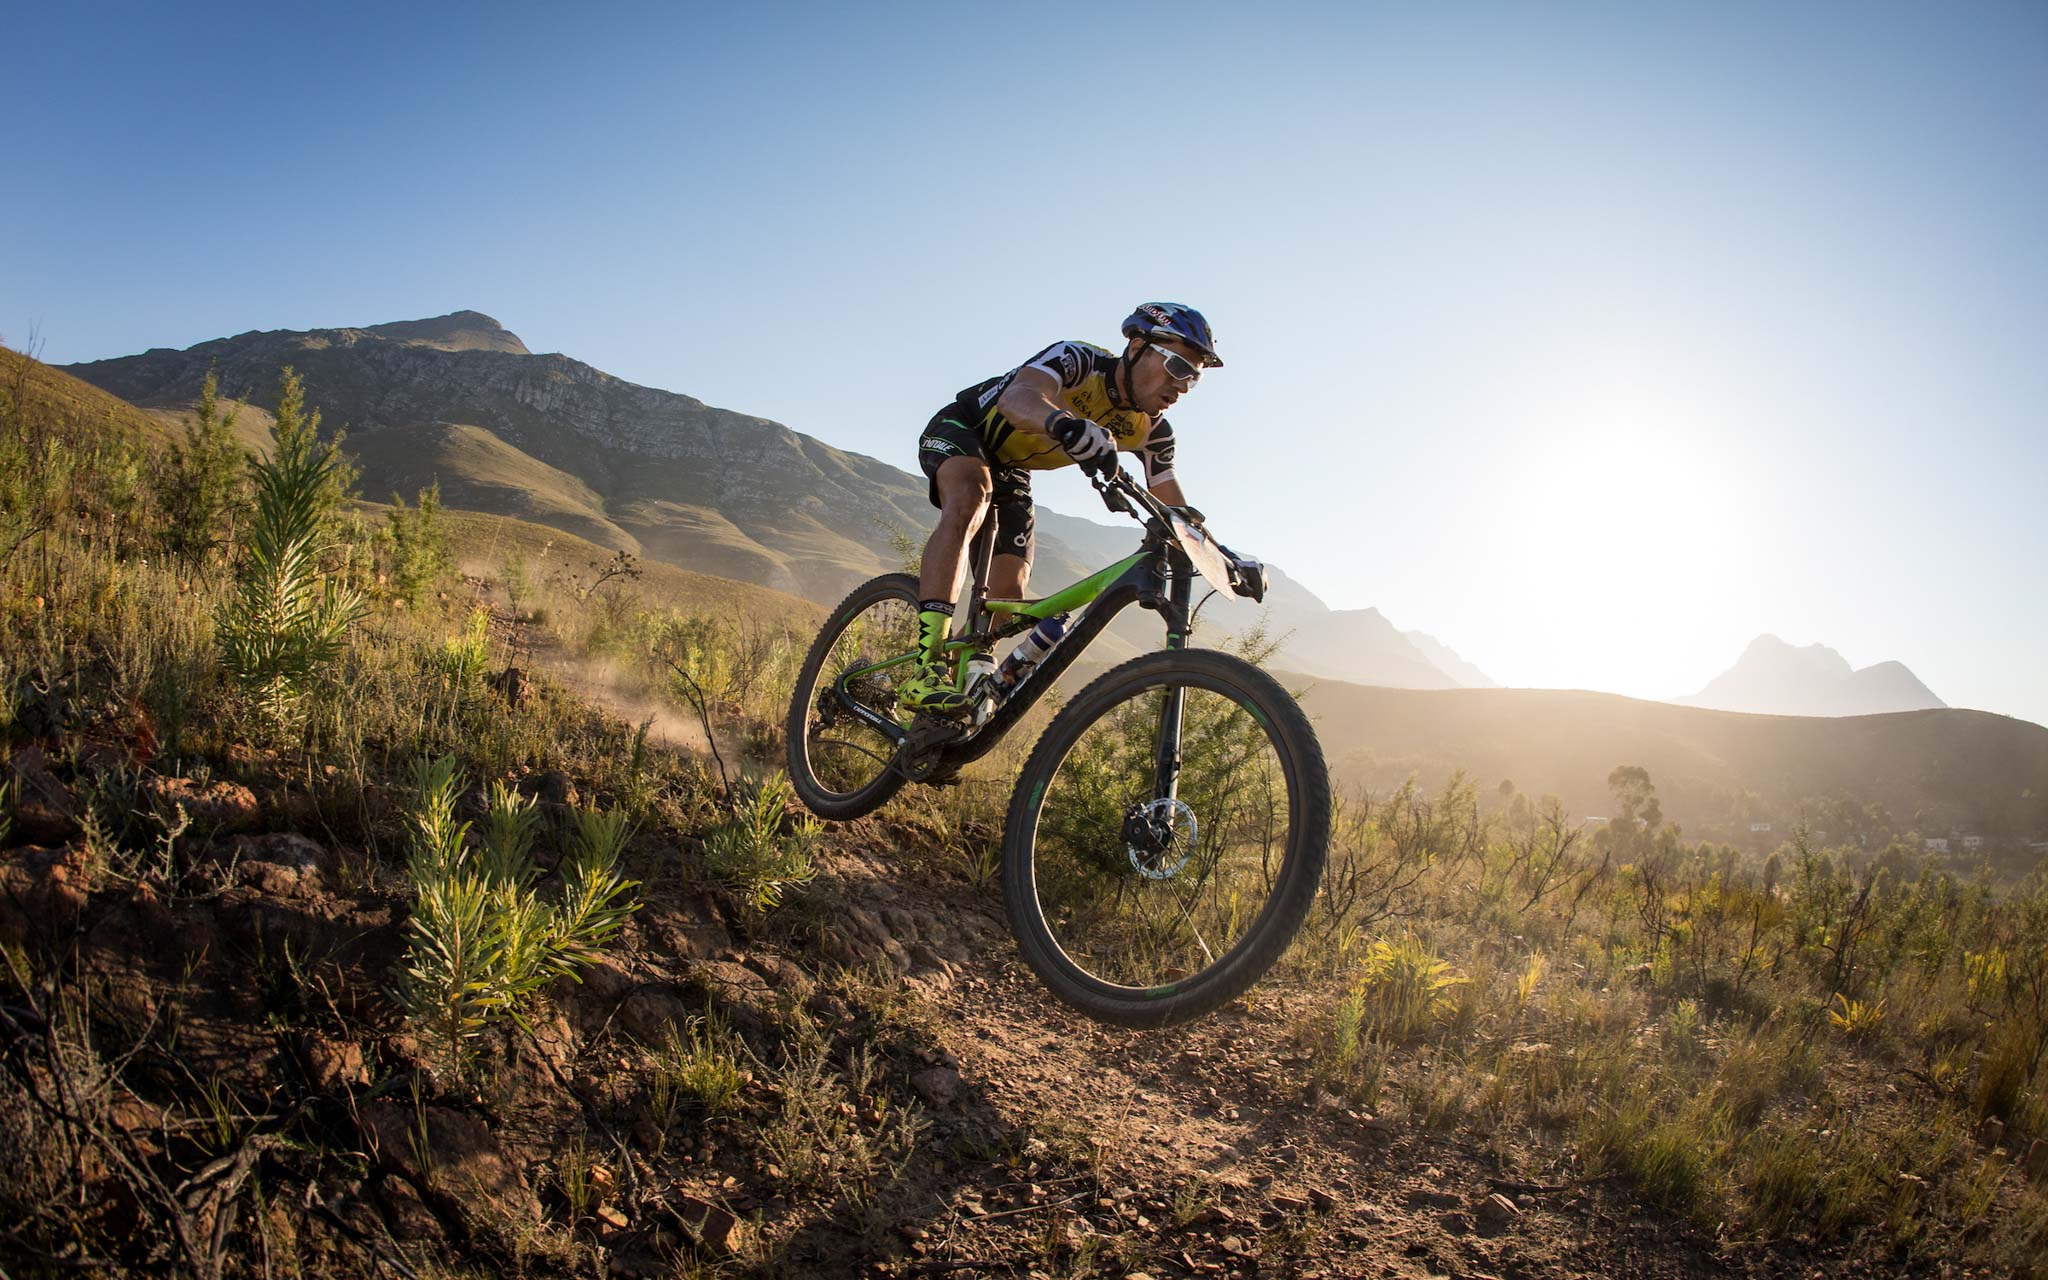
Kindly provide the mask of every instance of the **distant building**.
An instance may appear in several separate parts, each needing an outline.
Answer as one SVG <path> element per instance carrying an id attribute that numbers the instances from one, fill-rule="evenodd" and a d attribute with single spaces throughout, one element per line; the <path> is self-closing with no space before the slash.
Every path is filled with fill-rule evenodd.
<path id="1" fill-rule="evenodd" d="M 2028 847 L 2031 852 L 2044 854 L 2048 854 L 2048 840 L 2030 842 Z"/>
<path id="2" fill-rule="evenodd" d="M 1602 816 L 1588 816 L 1582 819 L 1582 827 L 1589 827 L 1606 824 L 1608 819 Z"/>
<path id="3" fill-rule="evenodd" d="M 1772 824 L 1768 822 L 1750 822 L 1749 829 L 1752 834 L 1766 834 L 1772 832 Z"/>
<path id="4" fill-rule="evenodd" d="M 1981 849 L 1984 843 L 1984 837 L 1975 835 L 1968 835 L 1961 837 L 1962 848 L 1966 851 L 1973 851 Z"/>
<path id="5" fill-rule="evenodd" d="M 1929 852 L 1940 853 L 1948 853 L 1950 843 L 1947 838 L 1930 838 L 1923 839 L 1922 843 L 1924 848 Z"/>

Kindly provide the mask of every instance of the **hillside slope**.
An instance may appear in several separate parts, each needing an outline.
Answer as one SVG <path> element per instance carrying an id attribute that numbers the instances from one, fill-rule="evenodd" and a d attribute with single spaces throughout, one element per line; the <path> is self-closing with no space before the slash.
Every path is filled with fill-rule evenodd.
<path id="1" fill-rule="evenodd" d="M 859 580 L 900 566 L 899 536 L 920 544 L 933 519 L 923 478 L 756 417 L 715 408 L 687 396 L 632 384 L 565 355 L 537 355 L 490 317 L 469 310 L 442 317 L 359 328 L 247 333 L 198 345 L 70 366 L 79 377 L 167 416 L 190 406 L 210 368 L 226 392 L 271 405 L 281 367 L 295 366 L 329 424 L 346 425 L 368 497 L 408 494 L 438 478 L 447 505 L 531 518 L 655 560 L 759 584 L 830 604 Z M 1236 600 L 1212 602 L 1210 619 L 1237 633 L 1266 620 L 1294 665 L 1327 677 L 1420 688 L 1455 687 L 1466 678 L 1437 664 L 1372 610 L 1338 612 L 1281 573 L 1265 609 Z M 1034 580 L 1040 587 L 1062 586 L 1131 551 L 1137 531 L 1042 511 Z M 1152 631 L 1134 619 L 1115 632 L 1130 653 L 1152 642 Z"/>
<path id="2" fill-rule="evenodd" d="M 2016 839 L 2048 836 L 2048 727 L 1984 712 L 1948 709 L 1841 718 L 1752 715 L 1683 707 L 1585 691 L 1493 689 L 1406 691 L 1323 682 L 1310 684 L 1304 698 L 1337 772 L 1355 783 L 1386 789 L 1413 773 L 1432 784 L 1463 767 L 1485 788 L 1508 778 L 1527 794 L 1556 794 L 1577 814 L 1604 815 L 1610 808 L 1606 778 L 1617 764 L 1647 767 L 1669 814 L 1697 836 L 1746 837 L 1749 821 L 1772 821 L 1774 845 L 1808 799 L 1847 797 L 1859 806 L 1882 805 L 1900 824 L 1938 835 L 1956 827 Z"/>
<path id="3" fill-rule="evenodd" d="M 5 347 L 0 347 L 0 395 L 13 413 L 21 414 L 25 419 L 53 425 L 102 427 L 154 440 L 167 438 L 173 428 L 167 421 L 83 379 Z"/>

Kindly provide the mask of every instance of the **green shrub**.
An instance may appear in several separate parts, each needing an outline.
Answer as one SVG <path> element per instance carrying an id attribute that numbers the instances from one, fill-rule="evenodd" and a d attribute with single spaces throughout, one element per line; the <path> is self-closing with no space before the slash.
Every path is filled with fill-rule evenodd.
<path id="1" fill-rule="evenodd" d="M 523 1010 L 555 977 L 577 978 L 580 970 L 594 964 L 639 904 L 626 896 L 637 883 L 623 878 L 616 863 L 628 831 L 622 816 L 583 809 L 576 815 L 559 904 L 540 900 L 529 852 L 535 825 L 533 807 L 501 786 L 494 789 L 480 850 L 469 845 L 470 824 L 455 821 L 455 804 L 462 787 L 461 772 L 450 759 L 420 761 L 409 872 L 416 892 L 403 991 L 408 1010 L 430 1030 L 459 1070 L 467 1063 L 467 1044 L 500 1016 L 527 1026 Z"/>
<path id="2" fill-rule="evenodd" d="M 217 548 L 233 546 L 247 509 L 247 481 L 244 451 L 233 435 L 233 426 L 240 406 L 232 402 L 223 410 L 218 397 L 216 376 L 208 371 L 196 415 L 187 422 L 182 438 L 173 439 L 151 478 L 161 518 L 158 537 L 165 551 L 189 568 L 201 566 Z"/>
<path id="3" fill-rule="evenodd" d="M 332 444 L 321 444 L 313 434 L 319 415 L 301 420 L 294 405 L 289 417 L 281 407 L 272 457 L 249 464 L 256 502 L 248 540 L 237 563 L 233 587 L 216 614 L 216 636 L 223 667 L 251 699 L 270 726 L 281 731 L 299 723 L 303 698 L 324 679 L 344 648 L 348 630 L 363 614 L 362 596 L 323 570 L 323 561 L 332 545 L 332 512 L 344 468 Z M 296 380 L 286 371 L 288 405 L 296 395 Z"/>
<path id="4" fill-rule="evenodd" d="M 690 1018 L 684 1027 L 670 1026 L 653 1072 L 651 1087 L 656 1113 L 671 1115 L 679 1101 L 687 1099 L 716 1115 L 735 1108 L 741 1090 L 752 1077 L 742 1064 L 730 1026 L 718 1015 L 708 1012 L 704 1016 Z"/>
<path id="5" fill-rule="evenodd" d="M 444 648 L 444 655 L 450 675 L 459 690 L 473 691 L 483 680 L 488 670 L 490 658 L 488 643 L 489 610 L 480 605 L 472 610 L 461 634 L 447 642 Z"/>
<path id="6" fill-rule="evenodd" d="M 1410 1039 L 1426 1030 L 1453 1006 L 1450 991 L 1468 981 L 1410 932 L 1397 939 L 1377 938 L 1366 950 L 1349 998 L 1357 1004 L 1357 1017 L 1384 1036 L 1397 1040 Z"/>
<path id="7" fill-rule="evenodd" d="M 417 492 L 417 506 L 408 508 L 402 496 L 394 494 L 383 537 L 390 559 L 390 585 L 396 595 L 417 606 L 455 567 L 441 515 L 438 481 Z"/>
<path id="8" fill-rule="evenodd" d="M 704 840 L 703 854 L 706 870 L 714 882 L 746 899 L 757 910 L 766 911 L 778 905 L 786 888 L 808 883 L 815 875 L 813 852 L 823 834 L 823 824 L 806 814 L 783 828 L 792 793 L 786 778 L 778 771 L 751 787 L 745 787 L 734 818 L 714 829 Z"/>

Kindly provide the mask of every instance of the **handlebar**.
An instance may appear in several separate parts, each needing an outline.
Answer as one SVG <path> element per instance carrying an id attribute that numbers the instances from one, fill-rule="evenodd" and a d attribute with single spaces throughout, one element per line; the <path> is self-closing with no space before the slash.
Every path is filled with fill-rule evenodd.
<path id="1" fill-rule="evenodd" d="M 1147 490 L 1134 482 L 1119 464 L 1113 468 L 1108 476 L 1098 476 L 1091 473 L 1088 477 L 1109 509 L 1138 518 L 1144 518 L 1130 503 L 1134 497 L 1151 517 L 1165 520 L 1165 505 Z"/>
<path id="2" fill-rule="evenodd" d="M 1215 587 L 1262 602 L 1270 583 L 1266 567 L 1255 559 L 1242 559 L 1220 547 L 1212 534 L 1198 524 L 1173 518 L 1170 507 L 1126 474 L 1120 465 L 1113 465 L 1108 476 L 1088 475 L 1108 509 L 1143 520 L 1148 516 L 1163 526 L 1166 536 L 1191 554 L 1201 572 Z M 1133 498 L 1144 511 L 1143 516 L 1132 504 Z M 1197 545 L 1190 545 L 1187 538 L 1192 537 Z"/>

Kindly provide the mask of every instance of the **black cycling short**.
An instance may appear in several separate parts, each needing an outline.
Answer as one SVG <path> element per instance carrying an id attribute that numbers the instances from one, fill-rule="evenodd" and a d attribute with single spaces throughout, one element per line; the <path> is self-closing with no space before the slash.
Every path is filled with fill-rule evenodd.
<path id="1" fill-rule="evenodd" d="M 976 432 L 953 417 L 950 405 L 929 421 L 919 442 L 918 463 L 930 482 L 927 496 L 935 507 L 942 505 L 936 477 L 940 466 L 952 456 L 974 457 L 990 465 L 993 485 L 992 500 L 996 518 L 997 553 L 1019 556 L 1029 563 L 1032 557 L 1035 522 L 1029 471 L 1021 467 L 995 465 L 990 459 L 986 448 Z"/>

